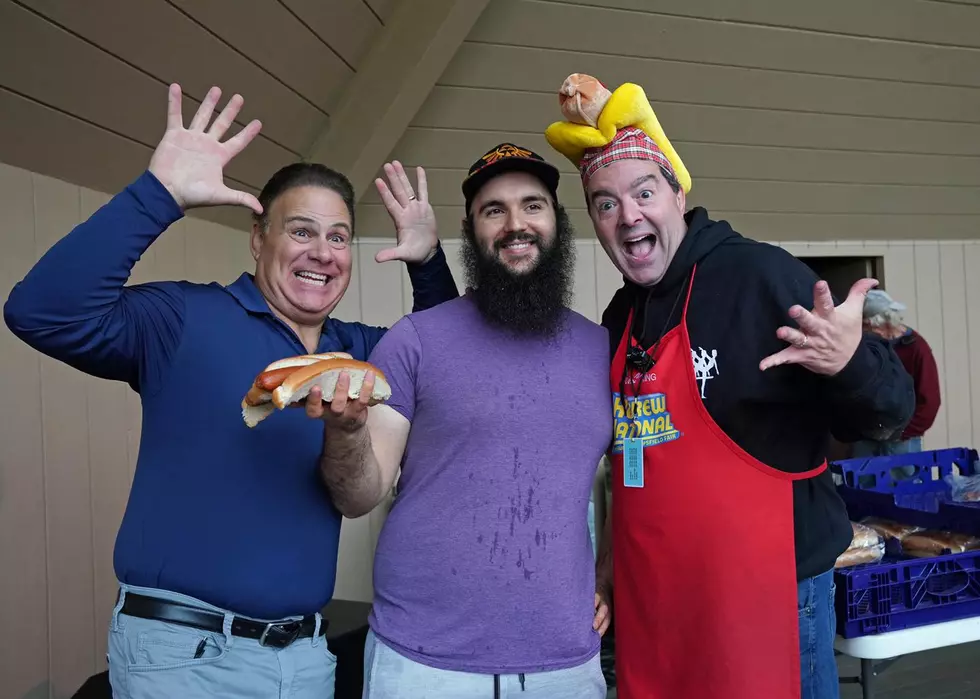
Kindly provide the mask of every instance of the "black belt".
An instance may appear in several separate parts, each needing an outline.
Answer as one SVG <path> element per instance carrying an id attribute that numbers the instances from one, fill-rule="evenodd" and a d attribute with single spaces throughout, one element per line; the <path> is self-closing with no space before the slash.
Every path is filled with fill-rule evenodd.
<path id="1" fill-rule="evenodd" d="M 164 621 L 219 633 L 223 632 L 224 614 L 205 610 L 141 595 L 127 593 L 120 613 L 140 618 Z M 315 615 L 309 615 L 299 620 L 288 620 L 269 622 L 263 622 L 237 616 L 233 617 L 231 625 L 231 633 L 236 636 L 258 640 L 261 645 L 276 648 L 285 648 L 299 638 L 312 638 L 316 627 Z M 318 635 L 326 635 L 327 621 L 322 619 Z"/>

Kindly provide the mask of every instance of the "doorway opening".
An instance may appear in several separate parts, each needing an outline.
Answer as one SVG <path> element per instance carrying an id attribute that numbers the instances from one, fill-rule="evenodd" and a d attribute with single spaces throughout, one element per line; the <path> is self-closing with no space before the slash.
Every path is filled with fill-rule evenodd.
<path id="1" fill-rule="evenodd" d="M 852 285 L 861 278 L 873 278 L 879 281 L 878 288 L 885 289 L 883 257 L 877 256 L 866 257 L 852 256 L 798 256 L 799 259 L 810 267 L 818 277 L 824 280 L 829 284 L 831 292 L 839 302 L 843 302 L 846 298 Z"/>

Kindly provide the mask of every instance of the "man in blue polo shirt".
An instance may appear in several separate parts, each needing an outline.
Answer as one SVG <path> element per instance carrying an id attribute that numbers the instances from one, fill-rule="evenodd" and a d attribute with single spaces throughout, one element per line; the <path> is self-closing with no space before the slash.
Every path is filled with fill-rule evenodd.
<path id="1" fill-rule="evenodd" d="M 114 698 L 287 697 L 326 699 L 332 696 L 335 661 L 326 646 L 319 610 L 332 598 L 341 519 L 317 473 L 324 426 L 298 410 L 282 411 L 250 430 L 242 420 L 240 403 L 256 374 L 277 358 L 341 350 L 364 360 L 386 330 L 330 318 L 351 280 L 354 194 L 346 177 L 320 165 L 301 163 L 281 169 L 257 197 L 225 187 L 221 171 L 257 134 L 262 125 L 255 120 L 229 140 L 221 141 L 243 105 L 236 94 L 208 128 L 221 91 L 213 87 L 187 129 L 182 123 L 180 87 L 170 86 L 167 129 L 146 172 L 54 246 L 12 291 L 3 309 L 11 331 L 35 349 L 94 376 L 127 382 L 141 396 L 143 412 L 142 444 L 128 504 L 116 542 L 113 564 L 122 589 L 109 626 L 109 666 Z M 125 286 L 135 263 L 157 237 L 192 207 L 226 204 L 247 206 L 255 213 L 250 245 L 257 267 L 228 286 L 171 281 Z M 397 229 L 398 246 L 378 254 L 378 261 L 400 259 L 408 263 L 418 311 L 459 295 L 437 238 L 421 170 L 417 196 L 400 165 L 385 167 L 391 185 L 376 181 Z"/>

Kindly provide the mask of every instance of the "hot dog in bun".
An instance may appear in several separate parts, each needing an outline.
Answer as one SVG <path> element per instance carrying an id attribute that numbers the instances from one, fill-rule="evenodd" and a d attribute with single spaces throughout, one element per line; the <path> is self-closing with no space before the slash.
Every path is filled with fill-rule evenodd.
<path id="1" fill-rule="evenodd" d="M 319 386 L 326 401 L 330 400 L 335 390 L 337 381 L 343 371 L 351 377 L 348 394 L 351 399 L 357 399 L 366 374 L 369 370 L 375 374 L 375 384 L 368 404 L 373 405 L 387 400 L 391 394 L 391 388 L 380 370 L 366 362 L 355 360 L 349 354 L 340 352 L 312 355 L 299 355 L 274 362 L 258 374 L 242 402 L 242 415 L 247 426 L 251 428 L 270 415 L 276 408 L 281 409 L 304 400 L 314 386 Z"/>

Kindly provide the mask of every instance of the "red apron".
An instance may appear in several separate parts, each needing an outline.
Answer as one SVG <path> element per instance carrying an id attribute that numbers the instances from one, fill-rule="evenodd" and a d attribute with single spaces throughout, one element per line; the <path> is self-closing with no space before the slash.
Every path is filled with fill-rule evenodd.
<path id="1" fill-rule="evenodd" d="M 615 435 L 612 458 L 612 514 L 617 687 L 619 699 L 800 699 L 800 661 L 794 535 L 792 481 L 819 475 L 827 464 L 802 474 L 787 474 L 760 463 L 738 447 L 714 422 L 704 407 L 696 378 L 686 321 L 691 288 L 686 295 L 681 322 L 650 350 L 655 365 L 645 374 L 630 366 L 624 380 L 627 347 L 636 342 L 630 337 L 631 317 L 612 363 L 610 378 L 614 397 Z"/>

